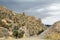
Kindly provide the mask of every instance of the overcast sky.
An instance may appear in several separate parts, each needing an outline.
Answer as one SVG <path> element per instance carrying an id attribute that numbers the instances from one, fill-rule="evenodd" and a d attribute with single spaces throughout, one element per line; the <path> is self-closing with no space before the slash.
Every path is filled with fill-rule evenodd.
<path id="1" fill-rule="evenodd" d="M 37 16 L 35 17 L 39 18 L 42 18 L 42 22 L 45 24 L 53 24 L 55 22 L 60 20 L 60 0 L 0 0 L 0 5 L 3 5 L 12 10 L 16 11 L 17 12 L 21 12 L 25 11 L 27 15 Z"/>

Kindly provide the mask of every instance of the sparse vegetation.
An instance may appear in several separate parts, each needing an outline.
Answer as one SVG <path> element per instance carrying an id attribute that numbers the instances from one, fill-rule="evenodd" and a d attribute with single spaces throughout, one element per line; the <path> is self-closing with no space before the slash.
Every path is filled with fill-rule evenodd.
<path id="1" fill-rule="evenodd" d="M 32 36 L 40 34 L 42 31 L 43 29 L 43 31 L 47 29 L 43 23 L 42 24 L 41 19 L 37 19 L 33 16 L 27 16 L 24 12 L 21 14 L 16 13 L 10 10 L 5 7 L 1 7 L 0 5 L 0 23 L 1 25 L 0 26 L 6 28 L 10 31 L 14 33 L 12 35 L 16 37 L 16 38 L 20 38 L 23 37 L 24 34 L 30 36 Z M 21 29 L 19 28 L 24 27 Z M 23 30 L 22 31 L 22 29 L 23 29 Z"/>

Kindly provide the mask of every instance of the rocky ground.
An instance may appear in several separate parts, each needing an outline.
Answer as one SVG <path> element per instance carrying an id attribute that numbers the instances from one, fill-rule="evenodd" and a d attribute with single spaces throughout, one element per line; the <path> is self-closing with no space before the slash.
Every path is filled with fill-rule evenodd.
<path id="1" fill-rule="evenodd" d="M 17 39 L 9 37 L 10 38 L 0 38 L 0 40 L 53 40 L 51 39 L 44 39 L 37 36 L 35 37 L 23 38 Z"/>

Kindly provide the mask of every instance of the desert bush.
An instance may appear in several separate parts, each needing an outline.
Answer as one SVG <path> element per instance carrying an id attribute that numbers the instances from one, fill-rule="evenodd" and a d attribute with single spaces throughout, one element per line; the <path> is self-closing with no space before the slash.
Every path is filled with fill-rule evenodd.
<path id="1" fill-rule="evenodd" d="M 16 39 L 18 36 L 18 31 L 16 30 L 13 31 L 13 35 Z"/>
<path id="2" fill-rule="evenodd" d="M 23 31 L 14 30 L 13 32 L 13 36 L 16 38 L 22 38 L 24 33 Z"/>
<path id="3" fill-rule="evenodd" d="M 19 29 L 16 25 L 13 30 L 13 35 L 15 38 L 19 38 L 23 37 L 24 32 L 21 30 L 19 30 Z"/>
<path id="4" fill-rule="evenodd" d="M 20 30 L 19 32 L 18 30 L 18 38 L 22 38 L 24 34 L 24 31 Z"/>

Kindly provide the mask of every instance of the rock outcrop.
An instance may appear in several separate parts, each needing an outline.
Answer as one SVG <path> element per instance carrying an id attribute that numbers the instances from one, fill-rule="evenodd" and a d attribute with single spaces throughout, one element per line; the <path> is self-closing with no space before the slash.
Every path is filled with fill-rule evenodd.
<path id="1" fill-rule="evenodd" d="M 42 36 L 42 38 L 54 40 L 60 40 L 60 21 L 59 21 L 55 23 L 51 26 L 51 27 L 44 31 L 40 36 Z"/>
<path id="2" fill-rule="evenodd" d="M 41 19 L 37 19 L 33 16 L 28 16 L 24 14 L 26 13 L 18 14 L 20 13 L 16 13 L 6 8 L 7 7 L 0 6 L 0 27 L 2 27 L 7 28 L 11 33 L 12 31 L 12 35 L 18 37 L 19 36 L 20 38 L 21 35 L 25 35 L 27 37 L 31 36 L 38 35 L 43 32 L 43 31 L 47 29 L 43 23 L 42 24 Z M 22 32 L 21 33 L 21 31 L 22 31 Z M 15 35 L 15 33 L 16 33 L 16 34 Z"/>

